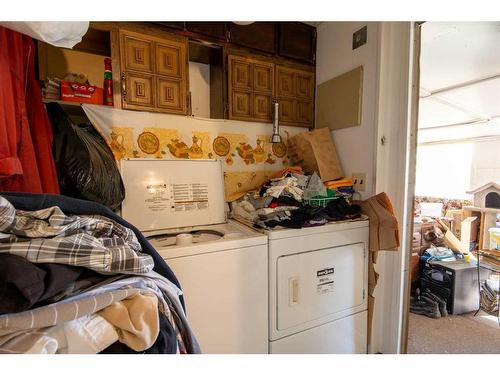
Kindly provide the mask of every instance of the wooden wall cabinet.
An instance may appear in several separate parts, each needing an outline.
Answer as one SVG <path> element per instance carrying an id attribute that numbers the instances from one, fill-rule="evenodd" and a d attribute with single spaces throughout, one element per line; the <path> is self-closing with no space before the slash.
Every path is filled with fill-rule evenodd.
<path id="1" fill-rule="evenodd" d="M 141 110 L 180 114 L 188 114 L 188 70 L 187 39 L 182 37 L 154 36 L 138 33 L 126 30 L 119 30 L 120 43 L 121 85 L 122 108 L 126 109 Z"/>
<path id="2" fill-rule="evenodd" d="M 246 25 L 241 25 L 231 22 L 228 23 L 229 35 L 229 41 L 234 44 L 273 54 L 277 52 L 276 22 L 256 22 Z"/>
<path id="3" fill-rule="evenodd" d="M 272 102 L 274 95 L 274 64 L 272 63 L 251 58 L 232 55 L 228 55 L 228 75 L 229 119 L 255 121 L 272 122 Z"/>
<path id="4" fill-rule="evenodd" d="M 187 115 L 191 114 L 189 84 L 189 61 L 210 65 L 210 117 L 271 123 L 273 116 L 273 99 L 280 102 L 280 124 L 313 128 L 314 120 L 315 70 L 310 61 L 314 61 L 315 29 L 299 23 L 281 22 L 257 22 L 245 26 L 227 22 L 163 22 L 157 23 L 133 22 L 92 22 L 90 30 L 73 50 L 58 48 L 38 42 L 39 79 L 52 76 L 62 78 L 69 71 L 87 74 L 92 83 L 100 86 L 104 75 L 103 57 L 112 57 L 114 108 Z M 304 42 L 298 43 L 298 38 Z"/>
<path id="5" fill-rule="evenodd" d="M 228 65 L 229 119 L 266 122 L 272 122 L 273 114 L 272 102 L 277 99 L 280 104 L 279 109 L 279 118 L 280 124 L 291 126 L 313 127 L 314 121 L 314 90 L 315 80 L 314 71 L 307 67 L 293 67 L 278 65 L 266 60 L 260 60 L 256 58 L 237 55 L 228 55 Z"/>
<path id="6" fill-rule="evenodd" d="M 277 65 L 276 68 L 276 97 L 280 105 L 279 118 L 280 124 L 292 126 L 302 126 L 313 127 L 314 119 L 314 91 L 315 79 L 314 72 L 311 71 Z"/>
<path id="7" fill-rule="evenodd" d="M 216 38 L 227 42 L 227 37 L 226 22 L 186 22 L 186 29 L 192 32 L 201 34 Z"/>
<path id="8" fill-rule="evenodd" d="M 310 63 L 315 63 L 316 35 L 316 28 L 312 26 L 299 22 L 278 22 L 279 34 L 279 47 L 278 52 L 280 56 L 291 58 Z"/>

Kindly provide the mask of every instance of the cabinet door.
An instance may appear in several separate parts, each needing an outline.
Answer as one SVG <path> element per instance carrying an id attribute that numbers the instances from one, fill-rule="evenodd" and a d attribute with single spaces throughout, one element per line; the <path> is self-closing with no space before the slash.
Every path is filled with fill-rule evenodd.
<path id="1" fill-rule="evenodd" d="M 303 123 L 306 124 L 312 124 L 313 120 L 313 103 L 309 101 L 301 101 L 299 99 L 296 103 L 296 118 L 297 122 Z"/>
<path id="2" fill-rule="evenodd" d="M 312 127 L 314 122 L 314 73 L 306 67 L 301 68 L 278 66 L 276 69 L 276 84 L 277 98 L 280 104 L 280 120 L 288 125 L 297 126 L 305 126 Z"/>
<path id="3" fill-rule="evenodd" d="M 248 120 L 252 118 L 252 94 L 248 92 L 233 90 L 230 99 L 230 118 Z"/>
<path id="4" fill-rule="evenodd" d="M 287 99 L 279 99 L 279 122 L 294 123 L 295 121 L 295 104 L 293 100 Z"/>
<path id="5" fill-rule="evenodd" d="M 306 72 L 302 72 L 298 71 L 295 76 L 295 80 L 296 94 L 297 98 L 301 98 L 309 100 L 314 100 L 314 77 L 312 73 Z"/>
<path id="6" fill-rule="evenodd" d="M 300 22 L 279 22 L 279 55 L 296 59 L 311 63 L 314 63 L 315 59 L 316 41 L 316 28 Z"/>
<path id="7" fill-rule="evenodd" d="M 281 67 L 277 67 L 277 97 L 294 97 L 295 95 L 294 78 L 294 74 L 293 70 Z"/>
<path id="8" fill-rule="evenodd" d="M 229 23 L 230 41 L 232 43 L 271 53 L 276 53 L 277 50 L 276 45 L 276 26 L 275 22 L 254 22 L 248 25 L 239 25 L 232 22 Z"/>
<path id="9" fill-rule="evenodd" d="M 229 62 L 230 64 L 230 75 L 231 73 L 230 83 L 233 88 L 252 90 L 252 64 L 244 58 L 236 58 L 230 56 Z"/>
<path id="10" fill-rule="evenodd" d="M 180 81 L 164 78 L 157 78 L 157 107 L 160 109 L 164 109 L 168 112 L 175 112 L 184 113 L 186 106 L 186 94 L 185 94 L 182 81 Z"/>
<path id="11" fill-rule="evenodd" d="M 171 42 L 173 43 L 156 43 L 155 49 L 156 55 L 156 74 L 172 77 L 181 78 L 184 76 L 185 62 L 185 46 L 181 43 Z"/>
<path id="12" fill-rule="evenodd" d="M 222 40 L 226 40 L 226 22 L 186 22 L 186 26 L 187 30 L 197 33 L 206 35 L 217 38 Z"/>
<path id="13" fill-rule="evenodd" d="M 259 94 L 254 94 L 253 107 L 253 117 L 258 120 L 271 121 L 272 119 L 272 99 L 271 95 Z"/>
<path id="14" fill-rule="evenodd" d="M 136 34 L 130 34 L 125 32 L 121 32 L 122 62 L 125 70 L 136 70 L 151 73 L 153 72 L 153 42 L 149 40 L 136 36 Z"/>
<path id="15" fill-rule="evenodd" d="M 124 95 L 124 102 L 123 104 L 125 108 L 133 108 L 137 106 L 144 107 L 154 107 L 154 98 L 153 94 L 154 90 L 154 80 L 152 75 L 129 72 L 125 74 L 126 88 Z"/>
<path id="16" fill-rule="evenodd" d="M 272 93 L 273 90 L 274 72 L 273 73 L 274 68 L 273 64 L 269 63 L 253 63 L 253 91 Z"/>

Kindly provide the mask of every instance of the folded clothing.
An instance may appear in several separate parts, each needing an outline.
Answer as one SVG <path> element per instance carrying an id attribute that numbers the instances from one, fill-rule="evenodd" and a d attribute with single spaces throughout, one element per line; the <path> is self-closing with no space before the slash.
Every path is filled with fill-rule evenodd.
<path id="1" fill-rule="evenodd" d="M 1 192 L 0 194 L 10 202 L 16 209 L 32 211 L 43 209 L 55 206 L 59 207 L 65 214 L 72 215 L 98 215 L 103 216 L 131 230 L 135 235 L 141 246 L 143 253 L 150 255 L 154 261 L 154 271 L 165 277 L 180 288 L 180 284 L 175 275 L 162 257 L 137 228 L 122 218 L 105 206 L 95 202 L 78 199 L 61 195 L 24 193 L 6 192 Z M 179 296 L 181 303 L 184 306 L 183 296 Z"/>
<path id="2" fill-rule="evenodd" d="M 141 247 L 133 231 L 105 217 L 99 216 L 66 216 L 59 207 L 52 207 L 36 211 L 29 211 L 15 210 L 12 204 L 0 195 L 0 232 L 7 235 L 0 239 L 0 253 L 17 255 L 25 257 L 29 261 L 35 263 L 54 263 L 85 267 L 99 272 L 118 273 L 146 273 L 152 270 L 154 266 L 154 260 L 148 255 L 142 253 Z"/>
<path id="3" fill-rule="evenodd" d="M 341 179 L 329 181 L 324 182 L 324 185 L 328 188 L 333 189 L 337 189 L 345 187 L 351 187 L 355 184 L 351 178 L 343 178 Z"/>
<path id="4" fill-rule="evenodd" d="M 143 351 L 135 351 L 125 344 L 119 341 L 115 342 L 103 350 L 98 353 L 103 354 L 175 354 L 179 351 L 175 333 L 173 330 L 171 325 L 166 317 L 162 313 L 159 316 L 159 333 L 153 345 Z"/>
<path id="5" fill-rule="evenodd" d="M 153 294 L 135 294 L 129 298 L 116 302 L 105 308 L 97 312 L 97 313 L 115 327 L 118 333 L 119 341 L 136 351 L 141 351 L 147 349 L 153 345 L 158 335 L 159 329 L 158 298 Z"/>
<path id="6" fill-rule="evenodd" d="M 64 353 L 79 354 L 96 354 L 103 350 L 118 340 L 118 335 L 114 327 L 103 318 L 96 314 L 91 314 L 51 327 L 14 333 L 2 338 L 2 345 L 0 348 L 0 353 L 49 354 Z"/>
<path id="7" fill-rule="evenodd" d="M 34 264 L 19 256 L 8 254 L 0 254 L 0 314 L 18 312 L 30 309 L 37 304 L 57 295 L 65 290 L 81 276 L 84 270 L 83 268 L 56 264 Z"/>

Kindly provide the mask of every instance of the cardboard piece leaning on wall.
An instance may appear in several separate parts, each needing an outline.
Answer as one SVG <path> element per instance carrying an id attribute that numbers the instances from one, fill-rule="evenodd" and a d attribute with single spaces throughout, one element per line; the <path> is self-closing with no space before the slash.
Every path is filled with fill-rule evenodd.
<path id="1" fill-rule="evenodd" d="M 361 125 L 362 109 L 363 83 L 363 67 L 361 66 L 318 85 L 317 92 L 317 116 L 316 127 L 319 128 L 327 127 L 333 130 Z"/>
<path id="2" fill-rule="evenodd" d="M 344 173 L 340 163 L 334 143 L 329 128 L 324 128 L 298 134 L 288 140 L 288 145 L 289 155 L 293 162 L 302 166 L 304 172 L 309 173 L 317 171 L 323 181 L 330 181 L 344 177 Z"/>

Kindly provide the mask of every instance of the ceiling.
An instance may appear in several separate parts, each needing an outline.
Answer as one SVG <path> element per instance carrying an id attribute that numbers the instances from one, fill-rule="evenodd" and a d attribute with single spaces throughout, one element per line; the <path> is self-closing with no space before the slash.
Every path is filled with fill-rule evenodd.
<path id="1" fill-rule="evenodd" d="M 500 120 L 500 22 L 427 22 L 422 25 L 422 36 L 420 68 L 420 90 L 419 128 L 431 128 L 461 124 L 473 124 Z"/>

